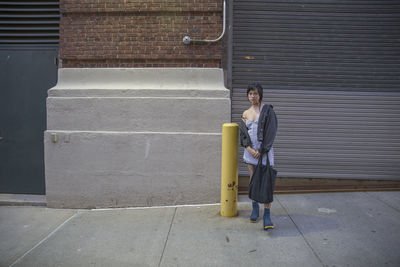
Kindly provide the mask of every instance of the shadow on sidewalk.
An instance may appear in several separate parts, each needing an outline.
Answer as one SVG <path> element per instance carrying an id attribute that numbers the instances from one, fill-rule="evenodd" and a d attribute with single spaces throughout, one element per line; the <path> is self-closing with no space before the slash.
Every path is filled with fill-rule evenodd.
<path id="1" fill-rule="evenodd" d="M 317 232 L 323 232 L 335 230 L 339 229 L 340 225 L 338 221 L 332 218 L 328 218 L 323 216 L 319 216 L 300 214 L 290 214 L 290 218 L 287 214 L 272 214 L 271 218 L 275 226 L 275 227 L 272 231 L 268 231 L 268 236 L 272 238 L 291 237 L 296 237 L 307 234 Z M 238 217 L 249 221 L 251 211 L 247 210 L 240 210 Z M 258 224 L 262 225 L 262 211 L 260 211 L 260 217 L 257 223 Z"/>

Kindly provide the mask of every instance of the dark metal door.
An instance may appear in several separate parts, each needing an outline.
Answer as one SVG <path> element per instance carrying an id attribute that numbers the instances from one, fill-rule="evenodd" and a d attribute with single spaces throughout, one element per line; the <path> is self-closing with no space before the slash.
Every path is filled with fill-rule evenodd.
<path id="1" fill-rule="evenodd" d="M 45 194 L 44 162 L 43 133 L 46 128 L 46 102 L 47 90 L 54 86 L 57 80 L 57 69 L 56 60 L 58 52 L 56 47 L 51 48 L 29 49 L 25 50 L 21 49 L 8 49 L 0 50 L 0 162 L 0 193 Z"/>

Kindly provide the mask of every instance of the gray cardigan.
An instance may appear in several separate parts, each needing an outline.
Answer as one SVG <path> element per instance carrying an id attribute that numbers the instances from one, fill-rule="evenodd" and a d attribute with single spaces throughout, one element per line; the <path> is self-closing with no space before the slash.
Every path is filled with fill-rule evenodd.
<path id="1" fill-rule="evenodd" d="M 273 144 L 276 134 L 278 125 L 277 118 L 272 105 L 265 104 L 260 112 L 257 134 L 257 138 L 262 144 L 260 151 L 263 155 L 264 152 L 268 152 L 271 148 Z M 239 121 L 240 139 L 240 145 L 244 147 L 252 146 L 250 137 L 248 133 L 248 129 L 246 125 L 243 121 Z"/>

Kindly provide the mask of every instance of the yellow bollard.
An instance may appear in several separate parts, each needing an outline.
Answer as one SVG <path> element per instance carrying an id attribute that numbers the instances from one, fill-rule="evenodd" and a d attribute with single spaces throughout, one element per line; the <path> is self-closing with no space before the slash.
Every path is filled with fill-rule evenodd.
<path id="1" fill-rule="evenodd" d="M 237 214 L 238 183 L 238 130 L 239 129 L 238 124 L 234 123 L 224 123 L 222 131 L 222 142 L 221 165 L 221 215 L 228 217 L 236 216 Z"/>

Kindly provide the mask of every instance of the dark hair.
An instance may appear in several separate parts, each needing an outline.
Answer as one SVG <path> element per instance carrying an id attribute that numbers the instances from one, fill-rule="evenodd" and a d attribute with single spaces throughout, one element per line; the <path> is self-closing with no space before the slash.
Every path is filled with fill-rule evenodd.
<path id="1" fill-rule="evenodd" d="M 254 90 L 258 90 L 256 91 L 258 92 L 260 99 L 259 98 L 260 103 L 263 97 L 263 90 L 262 86 L 258 83 L 251 83 L 253 84 L 249 84 L 247 88 L 247 95 L 248 95 L 250 91 Z"/>

